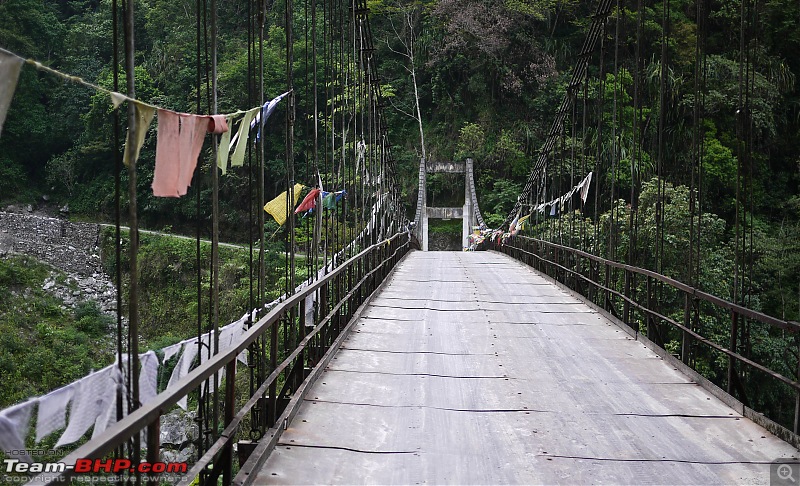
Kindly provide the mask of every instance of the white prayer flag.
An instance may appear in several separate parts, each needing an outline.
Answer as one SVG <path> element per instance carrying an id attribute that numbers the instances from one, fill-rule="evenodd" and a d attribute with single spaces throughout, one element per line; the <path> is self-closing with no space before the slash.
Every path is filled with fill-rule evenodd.
<path id="1" fill-rule="evenodd" d="M 46 436 L 66 426 L 66 411 L 76 388 L 75 384 L 70 384 L 44 396 L 39 399 L 38 412 L 36 424 L 36 442 L 37 444 Z"/>

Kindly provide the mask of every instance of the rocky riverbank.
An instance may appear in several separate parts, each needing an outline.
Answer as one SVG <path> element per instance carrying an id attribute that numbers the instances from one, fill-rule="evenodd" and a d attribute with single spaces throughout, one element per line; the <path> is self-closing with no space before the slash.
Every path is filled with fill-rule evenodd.
<path id="1" fill-rule="evenodd" d="M 43 289 L 63 301 L 65 307 L 75 308 L 79 302 L 91 300 L 96 302 L 103 313 L 116 314 L 116 289 L 111 277 L 104 272 L 99 247 L 100 226 L 92 223 L 75 223 L 62 218 L 27 212 L 0 211 L 0 259 L 10 254 L 20 254 L 33 257 L 48 264 L 67 275 L 65 279 L 55 273 L 44 282 Z"/>

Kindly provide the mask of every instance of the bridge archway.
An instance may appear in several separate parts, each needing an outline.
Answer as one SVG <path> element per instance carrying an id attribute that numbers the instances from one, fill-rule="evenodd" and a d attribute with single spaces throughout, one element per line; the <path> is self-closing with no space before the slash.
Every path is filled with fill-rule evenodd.
<path id="1" fill-rule="evenodd" d="M 429 219 L 462 219 L 461 247 L 465 249 L 468 245 L 467 239 L 474 226 L 485 226 L 477 201 L 474 180 L 473 161 L 470 157 L 461 162 L 439 162 L 427 161 L 422 157 L 419 168 L 419 185 L 417 207 L 415 217 L 415 234 L 423 251 L 429 251 Z M 427 177 L 428 173 L 463 173 L 465 177 L 465 194 L 463 207 L 431 207 L 427 205 Z"/>

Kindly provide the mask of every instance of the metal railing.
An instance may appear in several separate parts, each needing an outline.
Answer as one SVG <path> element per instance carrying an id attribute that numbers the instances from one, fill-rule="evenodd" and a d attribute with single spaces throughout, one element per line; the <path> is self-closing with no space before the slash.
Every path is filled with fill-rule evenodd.
<path id="1" fill-rule="evenodd" d="M 218 372 L 224 372 L 224 381 L 220 388 L 223 399 L 224 419 L 219 430 L 204 430 L 200 432 L 212 435 L 214 439 L 179 483 L 188 484 L 199 478 L 198 484 L 216 484 L 221 477 L 223 484 L 233 483 L 233 443 L 239 436 L 238 431 L 245 417 L 251 414 L 252 424 L 273 432 L 271 442 L 275 442 L 296 411 L 286 408 L 295 393 L 302 388 L 307 377 L 323 362 L 323 358 L 359 308 L 387 277 L 396 264 L 408 252 L 410 239 L 408 232 L 402 232 L 365 249 L 305 288 L 289 297 L 253 324 L 238 342 L 208 359 L 170 388 L 61 460 L 68 467 L 65 472 L 40 474 L 31 484 L 67 482 L 74 473 L 70 468 L 79 459 L 120 458 L 120 451 L 138 441 L 135 437 L 144 432 L 148 463 L 159 462 L 161 417 L 183 398 L 188 396 L 214 380 Z M 268 373 L 245 403 L 236 412 L 236 357 L 248 348 L 259 367 L 263 366 Z M 306 322 L 306 307 L 309 295 L 316 302 L 312 322 Z"/>
<path id="2" fill-rule="evenodd" d="M 770 329 L 792 334 L 800 356 L 800 323 L 779 319 L 733 303 L 652 271 L 605 259 L 583 251 L 558 244 L 528 237 L 514 236 L 504 244 L 494 244 L 491 248 L 511 256 L 559 282 L 629 326 L 635 334 L 645 333 L 648 339 L 661 348 L 666 349 L 668 342 L 675 357 L 702 376 L 696 366 L 699 357 L 711 350 L 727 358 L 727 374 L 721 381 L 728 394 L 739 400 L 746 415 L 754 417 L 778 436 L 796 446 L 800 445 L 797 433 L 800 420 L 800 382 L 740 353 L 742 328 L 745 320 L 766 325 Z M 746 368 L 760 372 L 785 385 L 787 394 L 794 394 L 794 416 L 793 425 L 782 426 L 774 416 L 763 422 L 759 412 L 751 409 L 744 380 Z M 704 327 L 702 317 L 726 321 L 727 332 L 725 345 L 702 333 Z M 800 374 L 800 357 L 793 365 L 785 367 Z"/>

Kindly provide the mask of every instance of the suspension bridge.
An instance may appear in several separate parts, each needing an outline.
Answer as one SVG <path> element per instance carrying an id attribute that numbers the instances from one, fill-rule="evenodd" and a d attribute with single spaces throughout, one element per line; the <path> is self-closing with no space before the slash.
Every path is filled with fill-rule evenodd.
<path id="1" fill-rule="evenodd" d="M 117 201 L 121 200 L 121 172 L 129 171 L 130 278 L 126 329 L 119 318 L 117 367 L 125 378 L 105 424 L 61 460 L 69 466 L 88 458 L 160 462 L 161 418 L 177 406 L 196 409 L 196 453 L 178 484 L 568 484 L 591 483 L 658 484 L 768 484 L 779 460 L 799 473 L 800 369 L 797 354 L 781 369 L 754 356 L 747 344 L 751 328 L 783 337 L 786 349 L 798 349 L 800 324 L 749 309 L 743 278 L 746 256 L 737 253 L 734 299 L 708 294 L 699 284 L 701 247 L 700 191 L 693 192 L 687 279 L 679 280 L 664 273 L 663 179 L 672 173 L 660 135 L 657 141 L 658 202 L 655 247 L 637 236 L 638 174 L 631 163 L 629 210 L 614 204 L 622 196 L 613 174 L 620 169 L 619 129 L 641 134 L 641 116 L 628 120 L 617 113 L 618 83 L 606 87 L 608 73 L 618 77 L 619 21 L 612 0 L 601 0 L 545 143 L 512 210 L 498 228 L 488 227 L 481 212 L 473 159 L 419 162 L 416 209 L 406 210 L 389 141 L 389 129 L 366 1 L 286 1 L 286 91 L 273 101 L 285 103 L 285 193 L 268 203 L 265 192 L 265 122 L 275 105 L 265 101 L 263 52 L 265 4 L 249 4 L 248 101 L 257 105 L 260 121 L 246 114 L 237 136 L 258 130 L 254 143 L 244 143 L 239 161 L 251 192 L 251 305 L 240 322 L 241 332 L 229 335 L 219 321 L 219 166 L 219 145 L 239 153 L 239 147 L 215 133 L 210 166 L 196 168 L 195 185 L 201 185 L 200 170 L 210 170 L 211 276 L 207 292 L 198 273 L 198 309 L 210 308 L 209 316 L 198 316 L 198 335 L 170 352 L 181 372 L 150 396 L 143 395 L 138 340 L 136 261 L 138 227 L 136 205 L 138 148 L 126 145 L 127 170 L 117 161 Z M 266 304 L 264 210 L 277 211 L 287 253 L 283 296 Z M 200 71 L 209 79 L 207 115 L 217 115 L 215 1 L 203 6 L 212 31 L 200 29 L 201 9 L 198 4 L 198 54 L 202 30 L 211 63 L 198 67 L 197 110 L 202 113 Z M 427 196 L 428 173 L 464 174 L 464 204 L 456 207 L 432 207 Z M 134 6 L 129 5 L 122 18 L 126 74 L 129 133 L 143 120 L 134 96 Z M 429 219 L 462 219 L 461 245 L 482 251 L 433 252 L 428 249 Z M 304 9 L 306 48 L 315 54 L 296 67 L 293 9 Z M 301 180 L 317 189 L 301 206 L 316 209 L 299 223 L 293 217 Z M 573 141 L 586 138 L 589 125 L 612 141 L 590 154 Z M 67 480 L 78 473 L 71 469 L 31 477 L 31 484 Z M 640 110 L 640 53 L 636 45 L 632 110 Z M 702 363 L 722 362 L 726 376 L 710 376 Z M 599 213 L 611 207 L 609 232 L 600 233 Z M 306 277 L 300 278 L 293 256 L 303 249 Z M 703 168 L 698 158 L 687 167 L 693 184 Z M 707 334 L 709 320 L 723 323 L 724 336 Z M 612 92 L 614 112 L 610 122 L 601 112 Z M 341 204 L 325 199 L 324 190 L 347 195 Z M 763 382 L 774 383 L 774 397 L 760 397 Z M 296 90 L 295 76 L 304 76 L 312 89 Z M 631 153 L 641 155 L 645 142 L 635 136 Z M 636 27 L 641 35 L 644 8 L 639 0 Z M 752 148 L 743 133 L 742 164 Z M 294 232 L 302 227 L 310 237 L 298 244 Z M 159 480 L 132 474 L 133 481 L 157 484 Z M 590 83 L 601 93 L 588 104 Z M 737 208 L 736 237 L 747 238 L 741 228 Z M 201 189 L 194 186 L 201 218 Z M 73 398 L 70 420 L 80 412 Z"/>

